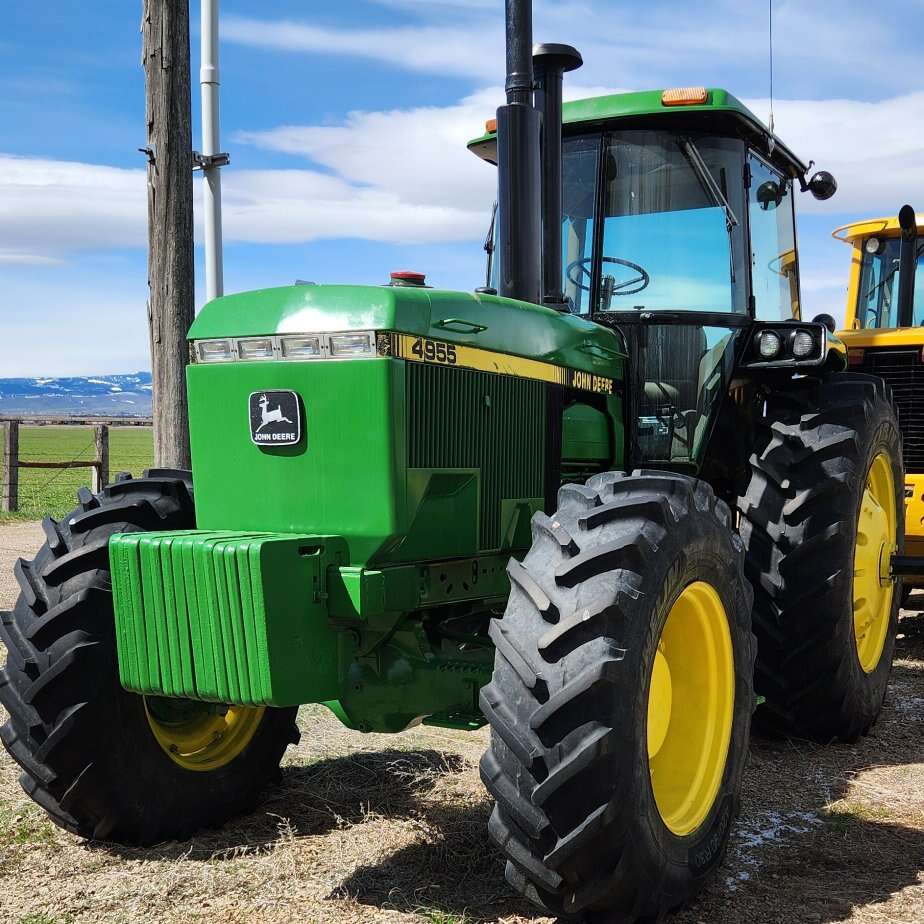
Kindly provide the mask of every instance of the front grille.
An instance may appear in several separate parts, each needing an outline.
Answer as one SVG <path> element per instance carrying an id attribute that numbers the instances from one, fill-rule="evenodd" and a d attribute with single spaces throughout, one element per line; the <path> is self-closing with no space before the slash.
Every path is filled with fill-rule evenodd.
<path id="1" fill-rule="evenodd" d="M 408 463 L 411 468 L 480 469 L 480 547 L 485 550 L 497 549 L 501 543 L 501 508 L 503 499 L 540 498 L 544 496 L 546 406 L 548 387 L 545 383 L 509 376 L 431 365 L 407 363 Z"/>
<path id="2" fill-rule="evenodd" d="M 903 443 L 903 451 L 906 470 L 911 473 L 924 473 L 924 366 L 921 361 L 921 347 L 887 349 L 865 349 L 862 365 L 852 367 L 859 371 L 880 377 L 890 385 L 898 411 Z"/>

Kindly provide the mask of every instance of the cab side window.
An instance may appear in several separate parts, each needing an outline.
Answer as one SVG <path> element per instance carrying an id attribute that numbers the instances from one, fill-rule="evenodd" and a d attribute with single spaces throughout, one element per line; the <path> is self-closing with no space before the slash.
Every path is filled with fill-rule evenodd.
<path id="1" fill-rule="evenodd" d="M 772 322 L 800 317 L 798 264 L 796 247 L 792 183 L 751 153 L 748 158 L 750 181 L 748 196 L 748 207 L 750 231 L 752 288 L 757 319 Z"/>

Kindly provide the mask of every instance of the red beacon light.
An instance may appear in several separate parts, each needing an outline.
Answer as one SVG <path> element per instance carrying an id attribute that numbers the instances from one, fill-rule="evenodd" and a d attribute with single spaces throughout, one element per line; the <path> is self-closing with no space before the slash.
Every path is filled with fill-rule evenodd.
<path id="1" fill-rule="evenodd" d="M 413 271 L 395 271 L 390 274 L 390 285 L 401 287 L 426 287 L 426 278 L 425 274 Z"/>

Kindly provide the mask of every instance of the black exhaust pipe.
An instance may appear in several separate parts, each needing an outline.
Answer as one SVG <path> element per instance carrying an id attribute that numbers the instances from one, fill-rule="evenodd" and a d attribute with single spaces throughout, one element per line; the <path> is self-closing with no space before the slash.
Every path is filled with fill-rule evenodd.
<path id="1" fill-rule="evenodd" d="M 506 0 L 507 104 L 497 109 L 498 203 L 498 235 L 500 246 L 500 270 L 499 295 L 539 303 L 541 293 L 540 145 L 540 116 L 533 103 L 532 24 L 532 0 Z"/>
<path id="2" fill-rule="evenodd" d="M 915 210 L 907 204 L 900 209 L 898 217 L 901 230 L 901 240 L 899 258 L 898 327 L 911 327 L 914 323 L 914 294 L 917 257 L 917 224 Z"/>
<path id="3" fill-rule="evenodd" d="M 537 82 L 536 107 L 542 114 L 541 149 L 542 279 L 542 303 L 558 310 L 568 311 L 569 307 L 563 293 L 562 259 L 562 90 L 564 73 L 578 68 L 584 63 L 580 54 L 573 46 L 558 44 L 540 44 L 533 50 L 533 63 Z"/>

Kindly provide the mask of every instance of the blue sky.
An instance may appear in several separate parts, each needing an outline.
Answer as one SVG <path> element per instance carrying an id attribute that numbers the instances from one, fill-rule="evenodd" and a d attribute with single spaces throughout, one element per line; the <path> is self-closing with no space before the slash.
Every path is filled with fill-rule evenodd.
<path id="1" fill-rule="evenodd" d="M 469 289 L 480 283 L 484 258 L 480 248 L 492 197 L 493 171 L 463 150 L 500 100 L 503 75 L 501 0 L 342 0 L 338 3 L 226 0 L 222 4 L 222 129 L 233 165 L 225 171 L 226 289 L 232 291 L 309 279 L 325 282 L 384 282 L 393 268 L 420 268 L 440 287 Z M 145 222 L 143 92 L 140 62 L 140 0 L 97 0 L 92 5 L 50 0 L 40 5 L 6 3 L 0 28 L 0 376 L 108 373 L 147 368 Z M 842 312 L 848 251 L 828 236 L 835 226 L 853 218 L 894 212 L 907 200 L 924 210 L 924 80 L 916 41 L 924 32 L 924 0 L 871 4 L 857 1 L 775 2 L 777 130 L 792 148 L 837 175 L 841 192 L 827 204 L 799 197 L 804 310 Z M 643 7 L 606 0 L 536 0 L 536 40 L 568 41 L 582 50 L 587 65 L 571 79 L 570 94 L 676 85 L 725 85 L 767 117 L 767 3 L 713 0 L 695 5 L 655 0 Z M 192 0 L 194 80 L 198 72 L 198 3 Z"/>

